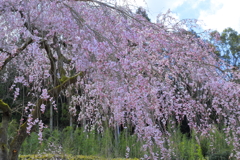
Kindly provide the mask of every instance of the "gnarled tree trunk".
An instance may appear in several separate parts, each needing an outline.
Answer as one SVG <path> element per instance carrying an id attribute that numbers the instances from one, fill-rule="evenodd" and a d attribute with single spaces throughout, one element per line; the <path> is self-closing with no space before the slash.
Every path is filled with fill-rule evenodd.
<path id="1" fill-rule="evenodd" d="M 7 160 L 8 158 L 8 153 L 9 149 L 8 142 L 8 135 L 7 133 L 9 120 L 11 116 L 11 110 L 9 106 L 1 100 L 0 101 L 0 111 L 2 111 L 2 124 L 0 130 L 0 160 Z"/>

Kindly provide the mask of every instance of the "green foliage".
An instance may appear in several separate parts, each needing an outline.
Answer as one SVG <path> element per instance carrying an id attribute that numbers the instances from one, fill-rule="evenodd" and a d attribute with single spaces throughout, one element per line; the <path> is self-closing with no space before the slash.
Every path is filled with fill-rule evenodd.
<path id="1" fill-rule="evenodd" d="M 231 28 L 227 28 L 226 30 L 225 28 L 221 35 L 221 40 L 225 45 L 227 49 L 226 48 L 225 53 L 224 55 L 229 62 L 235 66 L 239 66 L 240 50 L 240 34 L 236 31 Z"/>
<path id="2" fill-rule="evenodd" d="M 203 136 L 202 138 L 201 136 L 199 142 L 200 140 L 200 145 L 202 153 L 203 156 L 206 157 L 207 157 L 208 153 L 209 155 L 210 147 L 210 143 L 209 139 Z"/>
<path id="3" fill-rule="evenodd" d="M 14 118 L 9 124 L 8 127 L 8 141 L 10 142 L 13 138 L 18 129 L 19 124 L 17 122 Z"/>
<path id="4" fill-rule="evenodd" d="M 221 35 L 216 31 L 212 31 L 210 40 L 214 40 L 216 35 L 219 35 L 220 37 L 219 36 L 220 43 L 215 44 L 216 46 L 216 51 L 215 53 L 221 58 L 230 64 L 236 67 L 239 67 L 240 65 L 240 34 L 236 31 L 231 28 L 225 28 L 221 34 Z"/>
<path id="5" fill-rule="evenodd" d="M 72 127 L 67 127 L 61 131 L 55 129 L 52 133 L 49 129 L 45 129 L 43 135 L 44 141 L 40 144 L 38 140 L 38 136 L 36 133 L 32 133 L 25 141 L 20 152 L 21 155 L 29 155 L 29 157 L 38 156 L 46 156 L 51 158 L 58 156 L 68 156 L 68 159 L 84 159 L 84 158 L 76 158 L 76 155 L 85 155 L 85 159 L 93 157 L 93 159 L 101 159 L 108 158 L 113 159 L 119 157 L 126 158 L 126 148 L 130 147 L 129 158 L 142 158 L 145 154 L 149 155 L 148 151 L 143 152 L 140 147 L 145 143 L 139 140 L 135 135 L 131 135 L 128 129 L 123 129 L 118 137 L 114 136 L 115 130 L 106 127 L 103 133 L 99 133 L 94 128 L 88 132 L 84 131 L 83 128 L 78 128 L 74 130 Z M 172 151 L 172 160 L 178 159 L 183 160 L 193 160 L 198 159 L 205 160 L 228 159 L 233 149 L 232 143 L 228 143 L 224 140 L 227 138 L 224 132 L 216 128 L 211 131 L 208 136 L 204 136 L 199 133 L 191 132 L 191 137 L 182 134 L 179 126 L 177 131 L 169 129 L 171 135 L 168 139 L 168 145 Z M 156 146 L 153 145 L 153 150 L 157 153 L 161 154 Z M 71 158 L 75 156 L 75 158 Z"/>
<path id="6" fill-rule="evenodd" d="M 61 154 L 84 155 L 90 155 L 111 158 L 121 157 L 125 157 L 127 145 L 130 149 L 129 157 L 135 157 L 139 158 L 143 156 L 140 151 L 141 151 L 141 145 L 140 141 L 137 141 L 137 137 L 129 134 L 127 131 L 120 134 L 117 144 L 115 138 L 113 134 L 114 132 L 110 128 L 106 128 L 103 133 L 99 133 L 95 130 L 88 132 L 84 131 L 81 127 L 75 130 L 71 127 L 67 127 L 61 131 L 55 130 L 51 133 L 49 128 L 44 130 L 43 137 L 44 141 L 40 144 L 38 140 L 38 137 L 36 133 L 32 133 L 24 142 L 20 152 L 21 155 L 35 154 L 39 153 L 46 154 Z"/>
<path id="7" fill-rule="evenodd" d="M 125 154 L 126 154 L 126 147 L 129 147 L 130 151 L 129 153 L 129 157 L 139 157 L 139 158 L 144 156 L 144 152 L 142 150 L 141 152 L 141 147 L 143 144 L 144 143 L 139 140 L 138 139 L 136 135 L 131 135 L 128 129 L 124 129 L 121 133 L 120 137 L 120 141 L 119 148 L 118 148 L 120 152 L 120 153 Z"/>
<path id="8" fill-rule="evenodd" d="M 21 150 L 21 154 L 36 154 L 39 149 L 41 148 L 41 144 L 39 142 L 37 133 L 34 132 L 30 134 L 32 135 L 26 139 L 22 145 Z"/>
<path id="9" fill-rule="evenodd" d="M 77 129 L 73 134 L 72 140 L 74 141 L 73 145 L 72 146 L 72 150 L 73 154 L 77 154 L 77 155 L 81 154 L 86 155 L 98 155 L 100 152 L 100 147 L 101 143 L 98 138 L 97 136 L 99 135 L 95 134 L 94 135 L 94 131 L 88 132 L 84 132 L 84 130 L 82 129 Z M 71 136 L 70 134 L 69 138 Z M 71 134 L 70 131 L 69 133 Z M 77 142 L 79 143 L 76 143 Z"/>
<path id="10" fill-rule="evenodd" d="M 230 152 L 226 151 L 225 152 L 212 154 L 209 158 L 209 160 L 225 160 L 230 159 L 229 156 L 230 156 Z"/>
<path id="11" fill-rule="evenodd" d="M 41 154 L 37 155 L 20 155 L 19 158 L 20 160 L 29 159 L 29 160 L 34 159 L 45 159 L 49 160 L 58 159 L 77 160 L 109 160 L 109 159 L 97 156 L 92 156 L 76 155 L 76 156 L 68 154 L 61 155 L 45 154 Z M 139 160 L 136 158 L 132 158 L 134 159 L 130 158 L 128 159 L 122 158 L 114 158 L 111 160 Z"/>
<path id="12" fill-rule="evenodd" d="M 210 146 L 213 146 L 207 150 L 209 150 L 209 154 L 210 160 L 223 159 L 225 158 L 223 157 L 227 157 L 228 160 L 230 155 L 233 148 L 233 146 L 231 142 L 229 142 L 229 145 L 226 141 L 227 137 L 224 133 L 219 131 L 219 130 L 215 128 L 210 133 L 210 138 L 209 136 L 210 142 Z"/>
<path id="13" fill-rule="evenodd" d="M 181 134 L 180 129 L 174 132 L 174 130 L 170 130 L 171 135 L 170 138 L 170 148 L 173 150 L 172 155 L 172 159 L 177 159 L 192 160 L 199 159 L 204 160 L 202 159 L 213 160 L 230 159 L 229 157 L 231 153 L 233 150 L 233 146 L 231 142 L 227 143 L 226 140 L 227 137 L 223 130 L 220 130 L 215 127 L 210 131 L 208 135 L 201 135 L 201 133 L 197 133 L 193 131 L 191 131 L 191 137 L 187 137 L 186 135 Z"/>
<path id="14" fill-rule="evenodd" d="M 172 142 L 170 146 L 173 150 L 173 154 L 172 157 L 178 159 L 191 160 L 200 159 L 204 159 L 204 157 L 202 151 L 201 145 L 197 142 L 195 138 L 192 138 L 195 137 L 195 133 L 193 132 L 190 134 L 193 136 L 190 138 L 185 135 L 181 134 L 180 129 L 179 129 L 175 132 L 173 132 L 170 138 L 171 143 Z"/>

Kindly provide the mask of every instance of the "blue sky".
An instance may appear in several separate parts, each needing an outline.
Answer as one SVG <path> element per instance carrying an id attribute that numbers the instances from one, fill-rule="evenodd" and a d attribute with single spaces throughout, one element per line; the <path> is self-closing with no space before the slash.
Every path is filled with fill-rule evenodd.
<path id="1" fill-rule="evenodd" d="M 239 32 L 240 34 L 240 0 L 132 0 L 135 5 L 142 6 L 147 9 L 150 18 L 152 22 L 156 22 L 156 16 L 160 13 L 165 13 L 169 8 L 173 12 L 174 16 L 179 19 L 197 19 L 202 21 L 201 24 L 203 24 L 202 29 L 208 29 L 217 30 L 221 33 L 225 28 L 230 27 Z"/>

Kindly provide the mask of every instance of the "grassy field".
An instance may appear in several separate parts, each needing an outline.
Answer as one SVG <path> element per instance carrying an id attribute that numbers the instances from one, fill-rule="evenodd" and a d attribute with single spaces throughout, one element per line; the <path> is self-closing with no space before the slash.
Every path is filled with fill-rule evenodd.
<path id="1" fill-rule="evenodd" d="M 104 129 L 104 133 L 100 134 L 94 130 L 87 132 L 80 128 L 75 129 L 68 127 L 62 130 L 53 130 L 51 133 L 50 129 L 45 129 L 43 133 L 43 140 L 40 144 L 39 142 L 37 133 L 32 133 L 24 142 L 20 151 L 19 159 L 57 159 L 82 160 L 100 159 L 104 160 L 113 159 L 118 160 L 128 158 L 134 160 L 142 158 L 146 155 L 150 155 L 149 150 L 143 151 L 142 146 L 146 143 L 143 141 L 138 139 L 136 135 L 132 135 L 128 130 L 123 130 L 118 137 L 114 136 L 115 131 L 108 128 Z M 180 130 L 174 131 L 169 131 L 172 135 L 166 138 L 168 141 L 166 149 L 167 148 L 171 149 L 171 160 L 219 160 L 234 159 L 231 155 L 233 148 L 232 142 L 226 143 L 225 139 L 227 138 L 223 131 L 218 129 L 216 127 L 206 136 L 204 136 L 199 133 L 191 132 L 191 137 L 182 134 Z M 17 128 L 11 122 L 9 129 L 9 135 L 15 132 Z M 153 151 L 161 155 L 159 148 L 157 146 L 153 146 Z"/>

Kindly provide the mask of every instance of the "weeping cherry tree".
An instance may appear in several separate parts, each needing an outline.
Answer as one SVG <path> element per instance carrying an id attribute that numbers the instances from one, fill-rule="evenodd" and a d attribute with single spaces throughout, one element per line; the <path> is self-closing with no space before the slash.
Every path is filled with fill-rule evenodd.
<path id="1" fill-rule="evenodd" d="M 218 59 L 214 53 L 214 47 L 207 42 L 202 36 L 196 36 L 186 31 L 186 27 L 194 28 L 196 24 L 190 20 L 179 21 L 173 18 L 169 12 L 158 16 L 158 23 L 151 23 L 139 14 L 135 14 L 128 8 L 102 1 L 94 0 L 53 0 L 49 1 L 37 0 L 0 0 L 0 62 L 1 82 L 5 83 L 11 78 L 10 71 L 14 65 L 16 69 L 16 73 L 10 89 L 13 99 L 17 100 L 22 91 L 19 86 L 26 88 L 28 98 L 25 98 L 22 107 L 23 119 L 12 141 L 8 142 L 7 130 L 13 107 L 0 99 L 0 108 L 2 112 L 2 122 L 0 130 L 0 159 L 16 160 L 23 142 L 31 132 L 38 132 L 39 140 L 42 141 L 42 131 L 46 126 L 42 121 L 41 117 L 51 105 L 56 108 L 56 101 L 61 93 L 69 99 L 69 112 L 78 117 L 78 121 L 88 127 L 95 127 L 100 133 L 104 133 L 104 125 L 111 127 L 131 125 L 135 127 L 134 133 L 141 140 L 145 142 L 141 149 L 149 151 L 149 155 L 145 155 L 145 159 L 170 159 L 173 154 L 170 146 L 171 142 L 167 137 L 171 136 L 167 124 L 176 124 L 187 118 L 190 129 L 207 136 L 214 124 L 221 123 L 225 126 L 225 131 L 228 136 L 226 141 L 234 146 L 233 154 L 238 160 L 240 156 L 240 145 L 239 141 L 240 135 L 239 119 L 240 115 L 240 86 L 234 80 L 239 78 L 239 72 L 233 72 L 230 66 Z M 159 152 L 153 151 L 153 146 L 158 146 Z"/>

